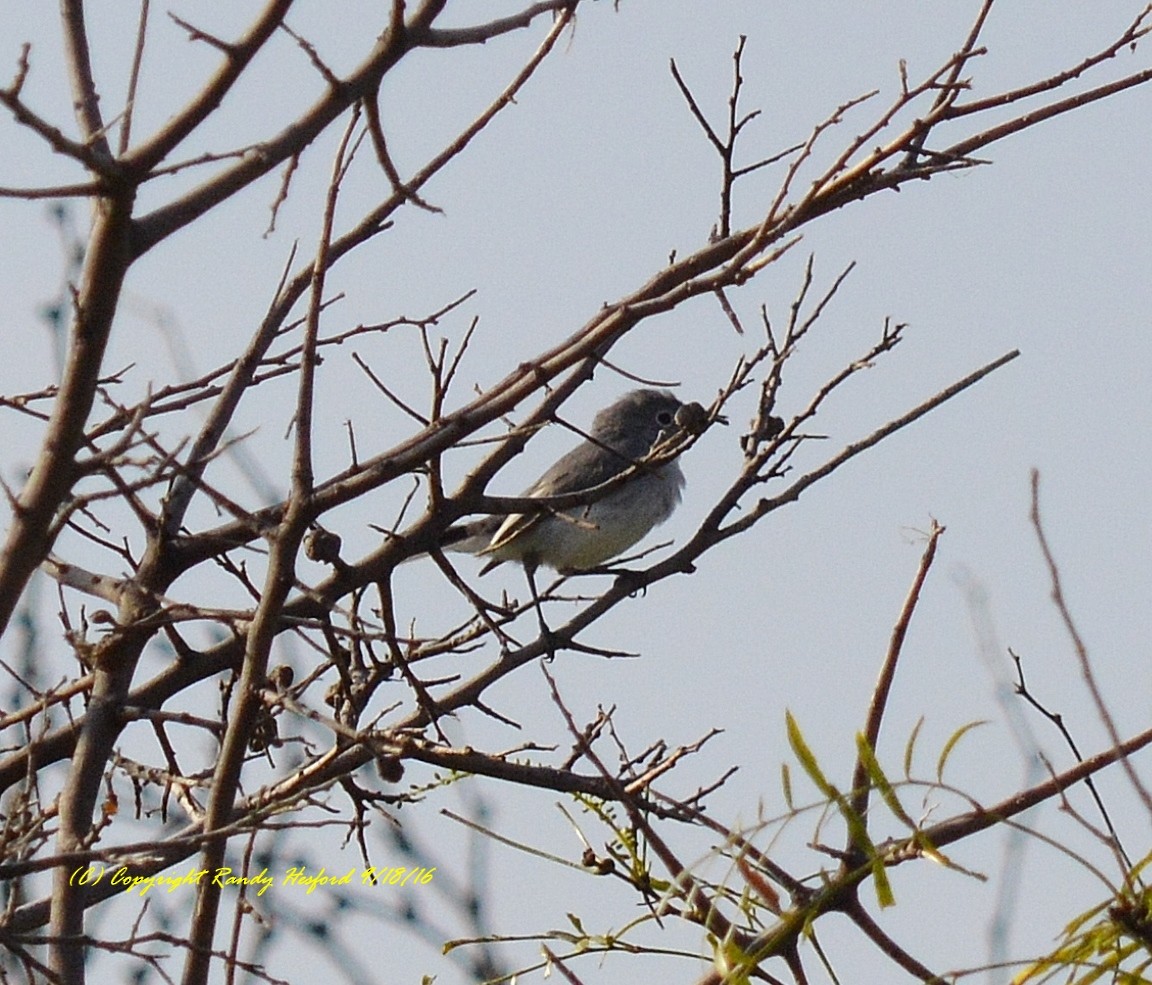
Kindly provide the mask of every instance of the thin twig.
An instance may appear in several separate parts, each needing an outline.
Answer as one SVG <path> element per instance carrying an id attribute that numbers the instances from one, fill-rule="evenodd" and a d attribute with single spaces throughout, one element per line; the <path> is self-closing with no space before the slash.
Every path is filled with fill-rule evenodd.
<path id="1" fill-rule="evenodd" d="M 1034 469 L 1031 475 L 1031 489 L 1032 499 L 1030 516 L 1051 582 L 1051 597 L 1071 642 L 1080 667 L 1082 676 L 1090 692 L 1098 714 L 1114 746 L 1121 747 L 1121 737 L 1098 684 L 1085 644 L 1075 624 L 1065 598 L 1058 567 L 1043 528 L 1039 504 L 1039 471 Z M 1148 813 L 1152 817 L 1152 798 L 1126 755 L 1121 760 L 1124 771 Z"/>

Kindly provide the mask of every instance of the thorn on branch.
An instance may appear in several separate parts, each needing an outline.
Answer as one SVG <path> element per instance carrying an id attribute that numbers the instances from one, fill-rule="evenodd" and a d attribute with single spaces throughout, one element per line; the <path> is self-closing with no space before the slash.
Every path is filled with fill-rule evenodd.
<path id="1" fill-rule="evenodd" d="M 276 197 L 270 208 L 270 217 L 269 224 L 262 237 L 268 239 L 275 231 L 279 208 L 286 202 L 293 177 L 299 165 L 301 155 L 297 153 L 290 156 L 287 161 Z"/>
<path id="2" fill-rule="evenodd" d="M 31 45 L 28 41 L 21 45 L 21 51 L 17 61 L 17 72 L 7 90 L 7 95 L 14 100 L 18 99 L 30 68 L 30 55 Z"/>
<path id="3" fill-rule="evenodd" d="M 388 150 L 380 117 L 377 93 L 363 99 L 368 128 L 379 163 L 392 186 L 393 192 L 420 208 L 435 214 L 443 214 L 443 209 L 430 204 L 411 187 L 403 182 Z"/>
<path id="4" fill-rule="evenodd" d="M 167 16 L 188 33 L 190 42 L 202 41 L 231 57 L 238 53 L 235 46 L 213 35 L 198 28 L 169 11 Z"/>
<path id="5" fill-rule="evenodd" d="M 278 27 L 289 35 L 306 54 L 313 65 L 334 92 L 339 92 L 343 90 L 344 84 L 340 78 L 331 70 L 321 58 L 313 44 L 293 30 L 286 23 L 281 22 Z"/>
<path id="6" fill-rule="evenodd" d="M 722 309 L 732 325 L 736 333 L 741 336 L 745 334 L 743 327 L 738 316 L 729 301 L 722 287 L 718 286 L 714 292 L 719 302 Z"/>

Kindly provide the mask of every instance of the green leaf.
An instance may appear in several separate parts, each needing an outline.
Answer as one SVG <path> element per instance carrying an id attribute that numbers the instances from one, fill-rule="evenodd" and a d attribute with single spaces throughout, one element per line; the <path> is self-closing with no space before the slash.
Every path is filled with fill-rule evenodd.
<path id="1" fill-rule="evenodd" d="M 907 779 L 911 779 L 912 765 L 915 745 L 925 720 L 923 715 L 917 721 L 910 735 L 905 748 L 904 759 L 904 774 Z"/>
<path id="2" fill-rule="evenodd" d="M 939 757 L 937 764 L 937 780 L 943 783 L 943 775 L 946 762 L 959 741 L 970 731 L 979 726 L 988 724 L 987 720 L 978 720 L 968 723 L 953 733 L 946 743 Z"/>
<path id="3" fill-rule="evenodd" d="M 786 711 L 786 726 L 789 743 L 801 766 L 821 792 L 827 797 L 834 798 L 838 797 L 838 792 L 833 785 L 829 783 L 819 766 L 814 755 L 806 742 L 794 717 L 790 711 Z"/>
<path id="4" fill-rule="evenodd" d="M 893 786 L 884 773 L 867 738 L 862 733 L 858 733 L 856 738 L 859 757 L 867 772 L 873 787 L 878 791 L 891 812 L 911 829 L 915 830 L 917 826 L 900 802 Z"/>
<path id="5" fill-rule="evenodd" d="M 1112 904 L 1112 899 L 1104 901 L 1072 919 L 1064 928 L 1064 936 L 1069 937 L 1079 931 L 1082 926 L 1089 921 L 1097 917 Z"/>
<path id="6" fill-rule="evenodd" d="M 881 857 L 877 853 L 872 859 L 872 874 L 879 906 L 883 908 L 894 906 L 896 901 L 891 885 L 887 877 L 885 865 Z"/>
<path id="7" fill-rule="evenodd" d="M 752 969 L 756 966 L 749 956 L 737 943 L 730 933 L 721 940 L 709 935 L 713 948 L 713 962 L 716 969 L 723 977 L 724 985 L 750 985 Z"/>

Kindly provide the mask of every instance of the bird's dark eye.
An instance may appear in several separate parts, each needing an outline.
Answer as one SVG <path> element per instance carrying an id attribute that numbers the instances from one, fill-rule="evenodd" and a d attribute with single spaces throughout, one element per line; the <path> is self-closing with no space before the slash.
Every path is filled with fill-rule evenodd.
<path id="1" fill-rule="evenodd" d="M 657 414 L 656 418 L 657 422 L 663 426 L 671 425 L 675 419 L 671 411 L 662 411 Z"/>

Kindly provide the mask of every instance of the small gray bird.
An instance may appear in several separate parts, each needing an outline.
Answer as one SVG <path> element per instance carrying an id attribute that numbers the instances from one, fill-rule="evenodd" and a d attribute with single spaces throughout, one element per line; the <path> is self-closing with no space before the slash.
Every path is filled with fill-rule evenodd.
<path id="1" fill-rule="evenodd" d="M 656 465 L 641 465 L 633 476 L 590 503 L 545 512 L 488 517 L 448 530 L 447 547 L 491 558 L 482 573 L 509 559 L 521 562 L 530 573 L 542 563 L 564 575 L 593 568 L 626 551 L 670 516 L 680 501 L 685 479 L 676 459 Z M 654 447 L 680 429 L 696 433 L 707 424 L 707 413 L 697 404 L 684 405 L 667 390 L 635 389 L 596 415 L 588 439 L 564 455 L 522 494 L 526 497 L 547 498 L 594 489 L 641 461 Z"/>

